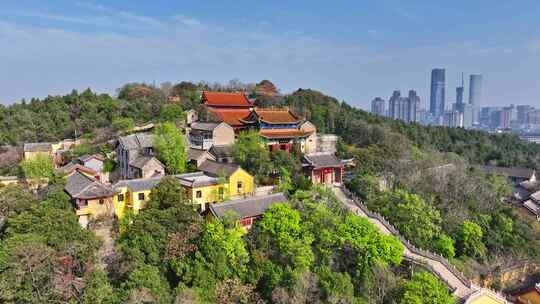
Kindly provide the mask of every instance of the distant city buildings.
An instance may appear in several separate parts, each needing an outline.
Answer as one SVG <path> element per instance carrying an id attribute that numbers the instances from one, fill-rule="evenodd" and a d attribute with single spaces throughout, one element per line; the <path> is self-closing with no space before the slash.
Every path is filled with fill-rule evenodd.
<path id="1" fill-rule="evenodd" d="M 442 116 L 445 111 L 445 69 L 441 69 L 437 68 L 432 70 L 431 75 L 430 98 L 430 112 L 432 116 L 438 118 Z"/>
<path id="2" fill-rule="evenodd" d="M 386 116 L 386 101 L 380 97 L 376 97 L 376 98 L 372 100 L 371 105 L 371 113 L 381 116 Z"/>
<path id="3" fill-rule="evenodd" d="M 530 105 L 511 105 L 503 107 L 482 106 L 483 75 L 479 74 L 469 75 L 468 100 L 466 96 L 465 77 L 461 74 L 461 84 L 455 88 L 455 102 L 447 105 L 445 93 L 446 77 L 444 68 L 436 68 L 431 71 L 430 95 L 428 109 L 423 108 L 419 97 L 415 90 L 410 90 L 407 96 L 402 96 L 401 91 L 395 89 L 387 103 L 382 97 L 377 97 L 371 101 L 371 113 L 407 122 L 416 122 L 426 125 L 435 125 L 483 130 L 491 132 L 511 132 L 519 134 L 523 138 L 533 138 L 537 141 L 540 134 L 540 110 Z"/>
<path id="4" fill-rule="evenodd" d="M 395 90 L 389 100 L 388 104 L 388 117 L 395 119 L 400 120 L 407 122 L 419 122 L 420 110 L 420 99 L 415 90 L 410 90 L 408 96 L 409 97 L 402 97 L 400 90 Z"/>

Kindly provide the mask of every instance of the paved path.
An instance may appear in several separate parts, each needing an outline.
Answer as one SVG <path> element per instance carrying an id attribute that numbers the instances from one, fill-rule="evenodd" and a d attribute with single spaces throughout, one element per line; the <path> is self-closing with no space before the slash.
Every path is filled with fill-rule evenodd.
<path id="1" fill-rule="evenodd" d="M 454 295 L 459 298 L 464 299 L 468 297 L 478 289 L 474 287 L 470 287 L 462 282 L 447 266 L 440 262 L 417 254 L 409 250 L 405 244 L 403 244 L 405 249 L 404 251 L 404 255 L 407 259 L 424 264 L 428 264 L 431 271 L 434 272 L 438 276 L 444 279 L 451 289 L 455 290 Z M 359 216 L 368 218 L 368 220 L 374 224 L 381 232 L 387 235 L 391 235 L 392 233 L 382 222 L 377 219 L 370 217 L 361 209 L 338 187 L 333 187 L 333 190 L 338 199 L 351 211 Z"/>
<path id="2" fill-rule="evenodd" d="M 107 267 L 110 263 L 114 255 L 114 240 L 112 237 L 112 227 L 108 225 L 104 225 L 104 226 L 94 229 L 94 232 L 103 242 L 102 246 L 99 249 L 97 253 L 98 259 L 99 259 L 98 266 L 100 269 L 106 271 Z"/>

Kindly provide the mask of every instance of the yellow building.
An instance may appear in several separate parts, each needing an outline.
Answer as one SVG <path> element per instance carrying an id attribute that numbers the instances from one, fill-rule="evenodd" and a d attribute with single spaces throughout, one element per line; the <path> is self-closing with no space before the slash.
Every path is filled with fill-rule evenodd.
<path id="1" fill-rule="evenodd" d="M 80 223 L 83 227 L 86 227 L 90 219 L 100 216 L 111 216 L 114 212 L 113 197 L 114 193 L 111 188 L 103 184 L 94 178 L 76 171 L 76 172 L 67 178 L 65 190 L 71 198 L 73 204 Z"/>
<path id="2" fill-rule="evenodd" d="M 38 155 L 43 155 L 48 156 L 52 158 L 54 155 L 54 148 L 58 148 L 51 143 L 25 143 L 23 147 L 24 158 L 25 160 L 29 160 L 34 158 Z"/>
<path id="3" fill-rule="evenodd" d="M 255 189 L 254 178 L 238 165 L 229 163 L 220 163 L 208 160 L 200 164 L 199 168 L 202 172 L 189 173 L 176 176 L 185 188 L 187 196 L 193 203 L 199 205 L 199 210 L 202 212 L 206 210 L 210 204 L 221 202 L 226 200 L 247 197 L 253 195 Z"/>
<path id="4" fill-rule="evenodd" d="M 149 200 L 151 191 L 161 180 L 161 175 L 160 177 L 141 179 L 124 180 L 120 181 L 113 186 L 115 193 L 113 200 L 115 210 L 115 214 L 118 218 L 122 218 L 124 216 L 125 212 L 129 210 L 136 214 L 145 207 L 146 202 Z"/>
<path id="5" fill-rule="evenodd" d="M 503 296 L 486 289 L 480 289 L 475 292 L 466 299 L 464 303 L 467 304 L 506 304 L 508 303 Z"/>

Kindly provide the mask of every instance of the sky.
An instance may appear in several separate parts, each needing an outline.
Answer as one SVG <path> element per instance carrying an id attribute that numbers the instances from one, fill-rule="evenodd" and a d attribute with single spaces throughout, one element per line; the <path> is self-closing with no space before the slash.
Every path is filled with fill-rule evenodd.
<path id="1" fill-rule="evenodd" d="M 182 80 L 220 82 L 236 79 L 246 82 L 257 82 L 263 79 L 271 79 L 285 94 L 300 88 L 316 89 L 367 110 L 372 99 L 378 95 L 386 99 L 397 89 L 404 94 L 410 89 L 416 89 L 424 104 L 429 104 L 430 72 L 432 68 L 446 68 L 446 104 L 455 102 L 455 87 L 460 83 L 461 73 L 484 75 L 482 105 L 528 104 L 540 106 L 540 0 L 504 1 L 467 0 L 421 1 L 413 0 L 267 1 L 188 1 L 158 0 L 146 1 L 124 0 L 0 0 L 0 103 L 7 104 L 30 98 L 69 93 L 73 89 L 82 90 L 89 87 L 99 92 L 115 93 L 117 88 L 128 82 L 162 83 L 166 81 L 177 82 Z"/>

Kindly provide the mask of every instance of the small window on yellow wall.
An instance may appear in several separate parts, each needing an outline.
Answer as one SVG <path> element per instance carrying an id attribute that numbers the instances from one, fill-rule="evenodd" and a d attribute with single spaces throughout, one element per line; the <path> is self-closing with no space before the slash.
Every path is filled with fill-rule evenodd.
<path id="1" fill-rule="evenodd" d="M 200 190 L 199 189 L 196 193 L 196 198 L 201 198 L 202 196 L 202 191 Z"/>
<path id="2" fill-rule="evenodd" d="M 117 198 L 119 202 L 123 202 L 124 200 L 124 195 L 122 194 L 118 194 Z"/>
<path id="3" fill-rule="evenodd" d="M 145 200 L 145 194 L 143 193 L 139 193 L 138 195 L 138 199 L 141 200 Z"/>
<path id="4" fill-rule="evenodd" d="M 243 185 L 242 181 L 238 181 L 237 184 L 237 193 L 241 193 L 243 189 Z"/>
<path id="5" fill-rule="evenodd" d="M 99 199 L 99 204 L 102 205 L 104 204 L 104 200 L 103 199 Z"/>

